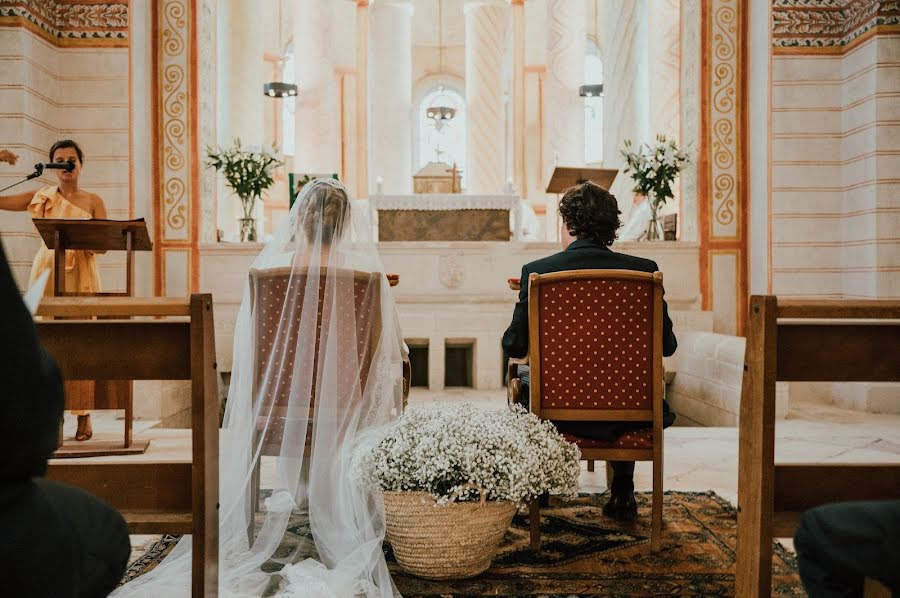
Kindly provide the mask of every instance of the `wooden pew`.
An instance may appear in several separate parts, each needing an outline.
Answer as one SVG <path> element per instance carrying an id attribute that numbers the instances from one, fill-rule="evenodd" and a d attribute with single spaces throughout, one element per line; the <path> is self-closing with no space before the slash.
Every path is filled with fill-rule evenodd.
<path id="1" fill-rule="evenodd" d="M 42 320 L 35 323 L 42 344 L 57 360 L 65 379 L 192 380 L 192 401 L 191 460 L 148 462 L 147 457 L 120 456 L 70 460 L 51 460 L 47 477 L 83 488 L 119 509 L 135 534 L 171 533 L 193 535 L 192 596 L 197 597 L 218 596 L 218 495 L 219 415 L 214 340 L 212 299 L 210 294 L 196 294 L 187 299 L 125 298 L 48 298 L 43 301 L 37 315 L 47 316 L 127 318 L 147 316 L 153 319 Z"/>
<path id="2" fill-rule="evenodd" d="M 802 464 L 776 465 L 774 461 L 776 381 L 900 382 L 900 301 L 785 301 L 773 296 L 751 296 L 740 411 L 738 493 L 738 517 L 735 597 L 768 597 L 771 591 L 772 537 L 792 537 L 804 511 L 827 503 L 846 500 L 900 499 L 900 464 Z"/>

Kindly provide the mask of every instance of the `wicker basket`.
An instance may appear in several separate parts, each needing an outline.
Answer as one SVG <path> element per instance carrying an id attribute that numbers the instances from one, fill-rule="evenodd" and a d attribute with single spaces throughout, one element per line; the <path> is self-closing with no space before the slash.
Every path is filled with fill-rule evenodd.
<path id="1" fill-rule="evenodd" d="M 409 573 L 426 579 L 458 579 L 472 577 L 488 569 L 517 509 L 514 503 L 509 501 L 457 502 L 438 506 L 431 495 L 421 492 L 384 492 L 384 500 L 386 521 L 386 537 L 400 566 Z"/>

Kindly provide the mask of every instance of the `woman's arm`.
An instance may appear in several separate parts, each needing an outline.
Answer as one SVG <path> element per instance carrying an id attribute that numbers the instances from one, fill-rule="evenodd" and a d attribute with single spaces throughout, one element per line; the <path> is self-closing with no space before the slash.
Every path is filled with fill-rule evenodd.
<path id="1" fill-rule="evenodd" d="M 35 191 L 30 191 L 12 195 L 0 196 L 0 210 L 13 211 L 25 211 L 34 195 Z"/>
<path id="2" fill-rule="evenodd" d="M 107 213 L 105 205 L 100 197 L 96 194 L 92 194 L 92 217 L 95 219 L 107 219 Z M 102 251 L 98 250 L 92 252 L 96 254 L 106 254 L 105 250 Z"/>

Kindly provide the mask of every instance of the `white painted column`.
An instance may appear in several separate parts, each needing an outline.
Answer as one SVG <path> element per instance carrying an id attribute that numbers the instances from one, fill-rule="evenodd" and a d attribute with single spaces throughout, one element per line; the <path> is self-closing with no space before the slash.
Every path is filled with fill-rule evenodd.
<path id="1" fill-rule="evenodd" d="M 467 128 L 467 193 L 501 194 L 505 182 L 504 129 L 505 115 L 503 93 L 503 64 L 508 18 L 507 5 L 478 2 L 465 5 L 465 23 L 466 31 L 465 48 Z"/>
<path id="2" fill-rule="evenodd" d="M 366 199 L 369 195 L 368 188 L 368 91 L 369 79 L 368 75 L 369 39 L 369 0 L 357 0 L 357 58 L 356 91 L 356 112 L 357 132 L 356 155 L 356 180 L 355 189 L 357 197 Z"/>
<path id="3" fill-rule="evenodd" d="M 333 48 L 340 36 L 335 28 L 332 3 L 319 0 L 297 0 L 293 8 L 294 20 L 294 47 L 295 81 L 299 88 L 296 102 L 294 171 L 298 173 L 330 174 L 335 172 L 342 176 L 340 156 L 341 142 L 339 120 L 340 111 L 338 86 L 333 55 Z M 243 1 L 254 10 L 260 10 L 256 4 Z"/>
<path id="4" fill-rule="evenodd" d="M 548 0 L 546 75 L 544 83 L 545 160 L 548 166 L 544 179 L 548 181 L 556 161 L 561 166 L 582 166 L 584 162 L 584 101 L 579 95 L 579 87 L 584 84 L 584 64 L 586 51 L 585 2 L 566 0 Z"/>
<path id="5" fill-rule="evenodd" d="M 375 188 L 375 178 L 380 177 L 384 180 L 382 186 L 384 194 L 409 194 L 412 190 L 412 46 L 411 28 L 413 9 L 411 3 L 405 0 L 379 0 L 372 4 L 370 26 L 371 40 L 369 102 L 371 109 L 369 122 L 371 134 L 369 138 L 369 188 Z"/>
<path id="6" fill-rule="evenodd" d="M 542 185 L 545 189 L 556 166 L 578 167 L 584 164 L 584 101 L 579 95 L 579 87 L 584 84 L 584 64 L 586 51 L 585 2 L 566 0 L 547 0 L 547 28 L 546 71 L 544 79 L 543 98 L 544 125 L 543 136 L 545 170 L 542 174 Z M 556 241 L 559 237 L 559 225 L 557 215 L 557 195 L 547 196 L 545 222 L 545 241 Z"/>
<path id="7" fill-rule="evenodd" d="M 513 132 L 513 169 L 512 178 L 518 192 L 523 198 L 527 198 L 527 190 L 525 168 L 525 141 L 526 129 L 525 106 L 525 11 L 524 0 L 511 0 L 510 5 L 512 33 L 512 78 Z"/>
<path id="8" fill-rule="evenodd" d="M 263 138 L 264 100 L 262 89 L 264 82 L 263 56 L 264 46 L 262 13 L 255 4 L 240 0 L 221 0 L 217 5 L 217 75 L 218 81 L 216 98 L 217 108 L 217 138 L 220 146 L 230 146 L 236 137 L 245 145 L 261 147 Z M 229 233 L 236 234 L 241 213 L 240 203 L 231 191 L 224 184 L 222 175 L 218 195 L 218 227 Z"/>
<path id="9" fill-rule="evenodd" d="M 619 153 L 625 139 L 630 139 L 636 147 L 647 140 L 641 132 L 642 127 L 649 130 L 647 123 L 640 124 L 650 116 L 643 111 L 649 90 L 645 89 L 641 65 L 646 63 L 646 43 L 641 43 L 641 21 L 643 0 L 602 0 L 604 47 L 604 84 L 603 145 L 604 168 L 623 168 L 624 162 Z M 633 184 L 629 175 L 620 172 L 610 190 L 617 198 L 624 223 L 632 206 Z"/>

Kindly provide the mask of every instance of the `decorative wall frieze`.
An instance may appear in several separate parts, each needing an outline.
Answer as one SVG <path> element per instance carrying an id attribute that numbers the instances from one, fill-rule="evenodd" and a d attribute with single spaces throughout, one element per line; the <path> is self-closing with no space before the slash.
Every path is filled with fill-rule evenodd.
<path id="1" fill-rule="evenodd" d="M 817 48 L 838 50 L 874 30 L 900 28 L 900 0 L 772 0 L 772 44 L 777 48 Z"/>
<path id="2" fill-rule="evenodd" d="M 128 47 L 129 12 L 129 0 L 124 0 L 93 2 L 79 2 L 75 0 L 0 0 L 0 26 L 24 26 L 54 45 L 86 47 L 100 46 L 105 47 Z"/>

